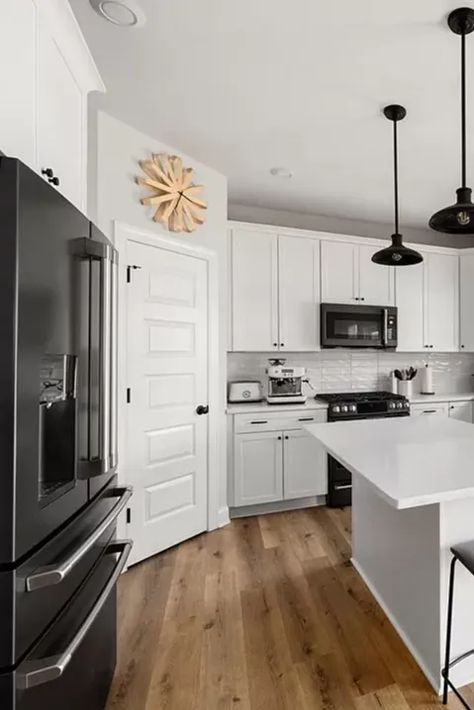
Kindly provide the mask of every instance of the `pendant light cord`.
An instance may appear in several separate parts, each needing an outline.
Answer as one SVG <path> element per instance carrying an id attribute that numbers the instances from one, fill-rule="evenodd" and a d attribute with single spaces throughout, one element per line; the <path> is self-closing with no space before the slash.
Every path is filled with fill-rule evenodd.
<path id="1" fill-rule="evenodd" d="M 398 236 L 399 230 L 399 220 L 398 189 L 398 152 L 397 129 L 397 120 L 393 120 L 393 136 L 394 158 L 394 195 L 395 217 L 395 232 Z"/>
<path id="2" fill-rule="evenodd" d="M 462 188 L 466 187 L 466 72 L 465 63 L 466 65 L 465 56 L 465 35 L 464 32 L 461 36 L 461 137 L 462 159 Z"/>

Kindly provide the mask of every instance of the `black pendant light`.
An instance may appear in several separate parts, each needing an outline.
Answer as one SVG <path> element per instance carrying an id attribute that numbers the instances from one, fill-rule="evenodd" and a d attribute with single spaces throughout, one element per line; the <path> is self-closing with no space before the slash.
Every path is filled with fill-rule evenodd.
<path id="1" fill-rule="evenodd" d="M 423 261 L 422 255 L 416 251 L 403 245 L 402 240 L 402 236 L 399 232 L 398 181 L 398 154 L 397 131 L 397 122 L 403 119 L 406 115 L 406 110 L 403 106 L 397 105 L 389 105 L 384 108 L 384 116 L 393 122 L 394 175 L 394 196 L 395 218 L 395 232 L 392 236 L 392 245 L 377 252 L 372 257 L 372 261 L 378 264 L 392 266 L 400 266 L 413 265 Z"/>
<path id="2" fill-rule="evenodd" d="M 471 33 L 474 29 L 474 9 L 465 7 L 452 11 L 448 17 L 448 25 L 452 32 L 461 36 L 461 130 L 462 174 L 462 186 L 456 190 L 457 198 L 456 203 L 437 212 L 430 218 L 429 225 L 432 229 L 442 232 L 457 234 L 474 234 L 474 205 L 471 199 L 471 188 L 466 186 L 466 78 L 465 41 L 466 35 Z"/>

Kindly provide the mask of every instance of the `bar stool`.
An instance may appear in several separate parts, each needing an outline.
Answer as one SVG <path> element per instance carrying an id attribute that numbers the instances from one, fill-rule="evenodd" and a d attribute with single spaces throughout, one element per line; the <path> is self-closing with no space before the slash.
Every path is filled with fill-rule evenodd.
<path id="1" fill-rule="evenodd" d="M 473 710 L 472 706 L 468 705 L 465 700 L 449 678 L 449 673 L 452 668 L 474 654 L 474 649 L 467 651 L 450 661 L 450 654 L 452 627 L 455 570 L 456 562 L 459 561 L 470 573 L 474 575 L 474 540 L 454 546 L 450 549 L 453 555 L 450 568 L 448 599 L 448 609 L 446 639 L 445 658 L 445 665 L 441 672 L 444 679 L 443 688 L 443 704 L 446 705 L 448 698 L 448 685 L 464 707 L 468 710 Z"/>

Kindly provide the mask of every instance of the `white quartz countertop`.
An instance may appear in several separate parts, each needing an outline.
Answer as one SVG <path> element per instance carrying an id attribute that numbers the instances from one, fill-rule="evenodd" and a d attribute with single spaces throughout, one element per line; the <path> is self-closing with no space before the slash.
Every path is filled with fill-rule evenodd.
<path id="1" fill-rule="evenodd" d="M 315 437 L 329 453 L 354 474 L 363 476 L 389 504 L 398 509 L 414 507 L 474 496 L 474 424 L 446 418 L 407 418 L 368 420 L 306 425 L 305 429 Z"/>

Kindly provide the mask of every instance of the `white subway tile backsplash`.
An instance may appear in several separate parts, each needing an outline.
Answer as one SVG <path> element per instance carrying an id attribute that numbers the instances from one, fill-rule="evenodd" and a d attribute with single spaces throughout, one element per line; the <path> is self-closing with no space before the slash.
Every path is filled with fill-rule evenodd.
<path id="1" fill-rule="evenodd" d="M 390 372 L 396 368 L 400 369 L 412 366 L 419 370 L 428 362 L 433 368 L 436 393 L 461 392 L 470 392 L 474 390 L 474 354 L 463 353 L 398 353 L 358 350 L 350 351 L 335 349 L 312 353 L 280 353 L 281 357 L 286 359 L 288 363 L 303 366 L 307 369 L 307 375 L 314 389 L 321 392 L 336 391 L 390 389 Z M 250 378 L 265 381 L 265 368 L 270 357 L 277 357 L 277 353 L 228 353 L 228 381 Z M 420 391 L 420 378 L 416 377 L 414 383 L 414 392 Z"/>

